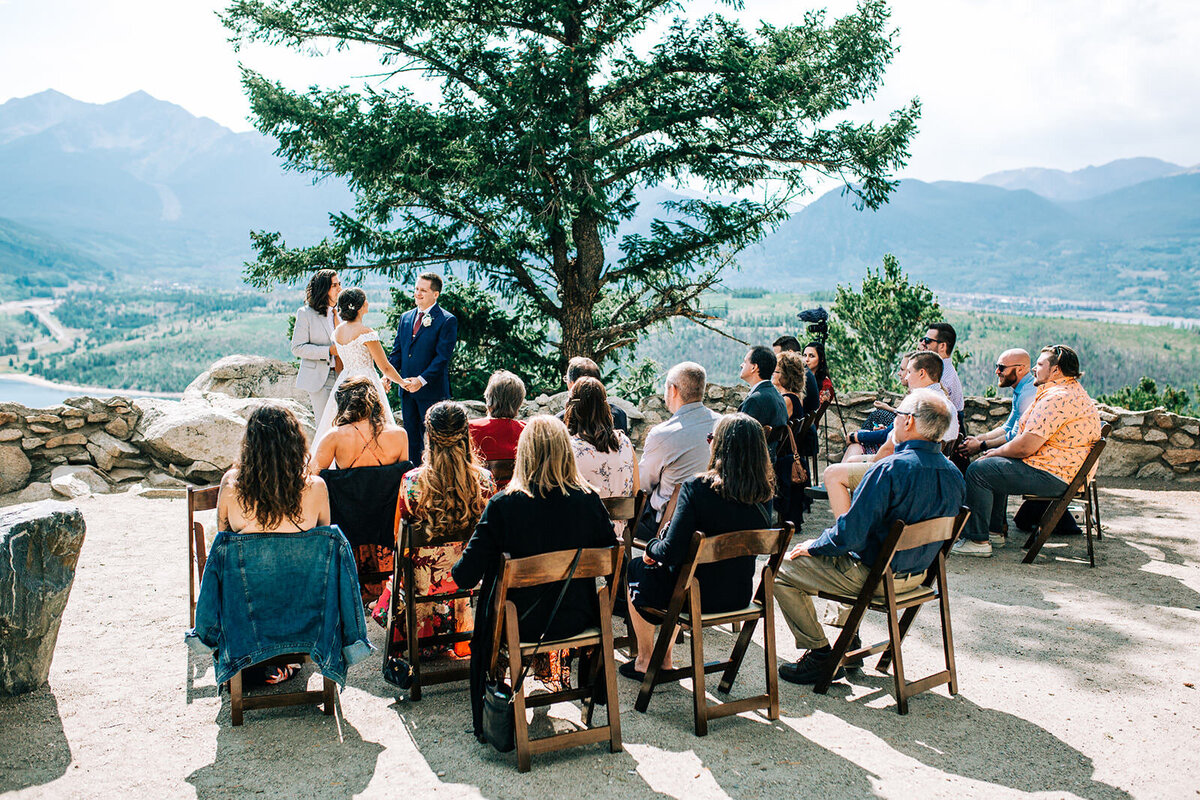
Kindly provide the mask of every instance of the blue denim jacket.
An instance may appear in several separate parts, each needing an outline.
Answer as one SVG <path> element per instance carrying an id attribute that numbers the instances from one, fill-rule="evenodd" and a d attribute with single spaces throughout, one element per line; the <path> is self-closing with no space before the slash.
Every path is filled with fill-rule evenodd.
<path id="1" fill-rule="evenodd" d="M 197 652 L 213 654 L 218 686 L 247 666 L 281 655 L 307 652 L 323 675 L 344 686 L 347 667 L 365 658 L 373 650 L 367 636 L 356 566 L 350 546 L 338 526 L 325 526 L 298 533 L 217 533 L 205 566 L 196 608 L 195 627 L 185 634 L 186 642 Z"/>

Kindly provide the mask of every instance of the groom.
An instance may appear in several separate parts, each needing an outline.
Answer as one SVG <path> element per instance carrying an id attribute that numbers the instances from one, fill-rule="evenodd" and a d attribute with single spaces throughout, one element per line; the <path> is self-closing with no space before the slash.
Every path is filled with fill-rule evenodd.
<path id="1" fill-rule="evenodd" d="M 437 306 L 443 280 L 436 273 L 426 272 L 417 277 L 414 290 L 415 308 L 402 315 L 389 360 L 402 377 L 401 390 L 403 424 L 408 434 L 410 458 L 414 463 L 420 463 L 424 444 L 424 416 L 431 405 L 450 397 L 448 367 L 457 338 L 457 319 Z"/>

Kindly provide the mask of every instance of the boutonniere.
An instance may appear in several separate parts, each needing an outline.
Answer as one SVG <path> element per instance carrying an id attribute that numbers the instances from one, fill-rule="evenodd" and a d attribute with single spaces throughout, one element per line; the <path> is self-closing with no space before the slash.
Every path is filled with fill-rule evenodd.
<path id="1" fill-rule="evenodd" d="M 422 320 L 422 327 L 430 327 L 432 323 L 432 319 L 430 315 L 426 314 Z"/>

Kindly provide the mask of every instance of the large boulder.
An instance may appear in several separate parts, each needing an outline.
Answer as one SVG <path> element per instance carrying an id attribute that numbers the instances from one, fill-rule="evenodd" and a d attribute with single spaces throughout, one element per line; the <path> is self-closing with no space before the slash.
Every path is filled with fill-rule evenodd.
<path id="1" fill-rule="evenodd" d="M 23 488 L 28 482 L 32 467 L 31 463 L 20 446 L 12 445 L 0 445 L 0 494 L 14 492 Z"/>
<path id="2" fill-rule="evenodd" d="M 203 397 L 187 396 L 180 402 L 153 398 L 135 399 L 135 407 L 141 415 L 132 438 L 133 443 L 162 461 L 184 467 L 200 460 L 220 472 L 229 468 L 238 455 L 246 421 L 255 408 L 267 403 L 282 405 L 289 408 L 295 413 L 310 440 L 315 427 L 311 413 L 306 406 L 291 400 L 251 398 L 235 398 L 219 394 L 210 394 Z"/>
<path id="3" fill-rule="evenodd" d="M 73 582 L 76 566 L 85 535 L 84 519 L 79 510 L 65 503 L 47 501 L 10 508 L 0 512 L 0 696 L 31 692 L 46 683 L 62 617 Z"/>
<path id="4" fill-rule="evenodd" d="M 294 400 L 302 404 L 309 403 L 308 393 L 295 387 L 297 368 L 291 364 L 265 357 L 245 355 L 232 355 L 223 358 L 214 363 L 188 386 L 184 393 L 185 397 L 202 397 L 209 394 L 220 394 L 239 399 L 250 398 L 269 398 Z"/>

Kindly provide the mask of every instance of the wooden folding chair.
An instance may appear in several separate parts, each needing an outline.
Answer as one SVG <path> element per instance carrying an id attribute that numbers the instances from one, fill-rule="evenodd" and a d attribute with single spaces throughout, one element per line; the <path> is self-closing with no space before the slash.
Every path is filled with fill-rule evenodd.
<path id="1" fill-rule="evenodd" d="M 793 530 L 791 523 L 784 523 L 782 528 L 739 531 L 707 536 L 698 530 L 693 535 L 688 557 L 680 569 L 667 610 L 639 609 L 646 618 L 661 625 L 635 707 L 640 712 L 646 711 L 655 686 L 685 678 L 692 679 L 695 734 L 699 736 L 707 735 L 709 720 L 765 708 L 769 719 L 778 719 L 779 709 L 774 617 L 774 580 Z M 697 566 L 745 556 L 755 556 L 768 555 L 754 600 L 745 608 L 729 612 L 701 614 L 701 589 L 694 576 Z M 723 672 L 718 691 L 727 695 L 735 681 L 759 619 L 763 620 L 766 693 L 725 703 L 709 704 L 705 693 L 705 674 Z M 745 622 L 729 659 L 709 664 L 705 662 L 703 647 L 703 629 L 710 626 Z M 665 670 L 660 667 L 668 649 L 674 645 L 677 625 L 691 634 L 691 663 L 688 667 Z"/>
<path id="2" fill-rule="evenodd" d="M 243 723 L 243 711 L 247 709 L 255 709 L 285 707 L 296 705 L 321 704 L 325 715 L 333 715 L 336 698 L 335 682 L 322 675 L 323 685 L 321 690 L 305 690 L 283 693 L 272 693 L 257 695 L 245 695 L 243 689 L 243 671 L 239 671 L 228 682 L 230 692 L 232 725 L 240 727 Z M 255 666 L 282 666 L 292 663 L 302 662 L 307 663 L 312 660 L 305 654 L 278 656 Z"/>
<path id="3" fill-rule="evenodd" d="M 198 587 L 206 564 L 207 550 L 204 525 L 195 519 L 197 512 L 216 510 L 219 491 L 219 485 L 201 488 L 187 487 L 188 540 L 189 602 L 189 624 L 194 627 Z"/>
<path id="4" fill-rule="evenodd" d="M 1055 529 L 1062 516 L 1067 510 L 1071 502 L 1078 500 L 1084 502 L 1087 545 L 1090 566 L 1094 568 L 1095 564 L 1092 534 L 1093 530 L 1093 515 L 1095 519 L 1096 538 L 1101 539 L 1099 517 L 1099 496 L 1093 471 L 1111 433 L 1111 425 L 1105 423 L 1101 430 L 1101 437 L 1095 442 L 1074 478 L 1061 496 L 1051 497 L 1024 495 L 1025 500 L 1049 501 L 1049 505 L 1023 546 L 1028 550 L 1023 560 L 1026 564 L 1033 562 L 1039 552 Z"/>
<path id="5" fill-rule="evenodd" d="M 497 485 L 503 486 L 510 482 L 512 478 L 515 466 L 515 459 L 500 459 L 486 461 L 486 466 Z"/>
<path id="6" fill-rule="evenodd" d="M 942 684 L 948 684 L 951 696 L 957 694 L 957 679 L 954 655 L 945 562 L 971 512 L 964 506 L 956 517 L 942 517 L 911 524 L 895 521 L 857 598 L 830 592 L 818 592 L 819 597 L 852 606 L 832 653 L 826 672 L 815 684 L 814 691 L 822 695 L 827 692 L 837 668 L 845 662 L 883 652 L 876 669 L 886 672 L 890 662 L 894 660 L 894 679 L 898 714 L 908 714 L 908 698 Z M 935 600 L 939 602 L 946 669 L 916 681 L 906 681 L 900 645 L 921 606 Z M 943 543 L 919 588 L 900 595 L 896 593 L 891 561 L 896 552 L 934 543 Z M 887 613 L 889 636 L 887 641 L 847 652 L 867 610 Z M 883 590 L 881 600 L 877 597 L 881 585 Z"/>
<path id="7" fill-rule="evenodd" d="M 498 658 L 502 649 L 508 653 L 509 680 L 513 691 L 516 748 L 519 772 L 529 772 L 532 755 L 608 740 L 611 753 L 622 751 L 611 612 L 618 571 L 622 566 L 623 546 L 562 551 L 518 559 L 504 555 L 495 593 L 493 645 L 489 670 L 494 679 L 498 677 Z M 600 618 L 599 627 L 587 629 L 570 638 L 529 642 L 520 641 L 518 608 L 507 596 L 511 590 L 561 582 L 569 573 L 578 551 L 579 556 L 574 579 L 606 579 L 596 592 Z M 606 725 L 593 727 L 591 723 L 596 697 L 598 674 L 580 677 L 580 688 L 526 697 L 523 682 L 518 683 L 524 658 L 538 652 L 590 647 L 600 648 L 595 670 L 604 672 L 607 714 Z M 585 728 L 530 740 L 526 709 L 587 698 L 584 718 Z"/>
<path id="8" fill-rule="evenodd" d="M 473 597 L 476 593 L 473 588 L 449 593 L 418 594 L 415 590 L 415 557 L 419 547 L 467 542 L 472 533 L 471 529 L 446 533 L 437 537 L 430 534 L 428 523 L 404 518 L 399 521 L 399 547 L 395 554 L 385 647 L 385 658 L 392 653 L 395 628 L 398 621 L 402 594 L 407 647 L 406 658 L 411 668 L 411 685 L 407 692 L 410 700 L 420 701 L 423 685 L 434 685 L 469 679 L 469 660 L 456 659 L 446 664 L 441 664 L 428 671 L 421 662 L 420 653 L 422 647 L 445 647 L 472 640 L 473 630 L 427 636 L 418 636 L 418 608 L 425 605 Z"/>
<path id="9" fill-rule="evenodd" d="M 824 400 L 813 413 L 806 418 L 807 429 L 817 430 L 820 424 L 823 419 L 830 404 L 830 400 Z M 818 481 L 818 458 L 820 449 L 818 437 L 817 441 L 818 445 L 810 454 L 811 460 L 810 481 L 815 485 Z M 797 437 L 798 445 L 802 439 Z"/>
<path id="10" fill-rule="evenodd" d="M 637 526 L 642 514 L 648 495 L 639 489 L 633 496 L 601 498 L 612 521 L 625 523 L 621 531 L 621 539 L 624 549 L 624 560 L 618 578 L 614 595 L 614 606 L 622 609 L 619 615 L 626 620 L 628 633 L 624 636 L 615 638 L 614 643 L 615 648 L 628 648 L 631 654 L 636 655 L 636 640 L 632 635 L 628 617 L 628 609 L 624 601 L 626 597 L 627 575 L 628 562 L 632 551 Z"/>

